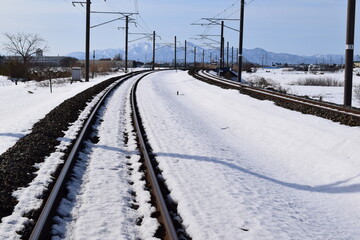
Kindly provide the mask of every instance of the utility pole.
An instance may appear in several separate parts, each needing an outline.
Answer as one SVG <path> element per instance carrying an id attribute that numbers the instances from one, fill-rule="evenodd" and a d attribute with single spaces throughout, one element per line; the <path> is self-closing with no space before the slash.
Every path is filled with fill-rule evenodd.
<path id="1" fill-rule="evenodd" d="M 203 67 L 202 67 L 204 70 L 205 66 L 205 51 L 203 48 L 202 55 L 202 63 Z"/>
<path id="2" fill-rule="evenodd" d="M 174 58 L 174 67 L 176 71 L 177 67 L 176 64 L 177 66 L 177 59 L 176 61 L 177 57 L 177 53 L 176 55 L 177 49 L 177 42 L 176 44 L 177 40 L 176 35 L 174 39 L 175 43 Z"/>
<path id="3" fill-rule="evenodd" d="M 351 106 L 352 98 L 352 91 L 353 69 L 353 64 L 354 50 L 355 20 L 356 0 L 348 0 L 347 17 L 347 23 L 346 42 L 345 65 L 345 76 L 344 99 L 344 105 L 349 106 Z"/>
<path id="4" fill-rule="evenodd" d="M 226 65 L 228 69 L 229 67 L 229 42 L 227 42 L 227 64 Z"/>
<path id="5" fill-rule="evenodd" d="M 187 42 L 185 39 L 185 50 L 184 63 L 184 67 L 186 70 L 187 66 Z"/>
<path id="6" fill-rule="evenodd" d="M 125 72 L 127 72 L 128 68 L 128 42 L 129 44 L 128 38 L 129 32 L 128 34 L 129 26 L 128 28 L 129 20 L 129 16 L 134 15 L 139 13 L 132 13 L 114 12 L 107 12 L 97 11 L 93 11 L 90 13 L 101 14 L 112 14 L 121 15 L 124 17 L 117 18 L 91 27 L 89 28 L 94 28 L 100 26 L 119 20 L 121 20 L 125 17 L 126 24 L 125 25 Z M 89 1 L 91 0 L 87 0 Z"/>
<path id="7" fill-rule="evenodd" d="M 215 25 L 221 25 L 221 29 L 220 42 L 218 42 L 212 39 L 206 38 L 211 35 L 201 35 L 199 36 L 203 39 L 206 39 L 215 42 L 220 43 L 220 55 L 219 68 L 223 68 L 224 66 L 225 59 L 224 42 L 224 27 L 236 31 L 240 31 L 237 29 L 235 29 L 231 27 L 224 25 L 224 20 L 229 21 L 239 21 L 240 19 L 219 18 L 218 18 L 201 18 L 208 21 L 211 22 L 207 24 L 205 23 L 193 23 L 192 25 L 210 26 Z M 218 22 L 222 21 L 221 22 L 221 23 Z M 220 75 L 220 70 L 219 73 Z"/>
<path id="8" fill-rule="evenodd" d="M 126 20 L 124 21 L 126 21 L 125 30 L 125 73 L 129 72 L 128 71 L 128 31 L 129 27 L 128 26 L 129 20 L 129 16 L 126 16 Z"/>
<path id="9" fill-rule="evenodd" d="M 196 47 L 194 47 L 194 69 L 196 69 Z"/>
<path id="10" fill-rule="evenodd" d="M 238 82 L 241 82 L 242 66 L 242 62 L 243 58 L 242 53 L 243 55 L 243 35 L 244 17 L 244 0 L 241 0 L 240 18 L 240 23 L 239 40 L 239 46 L 238 63 Z"/>
<path id="11" fill-rule="evenodd" d="M 95 50 L 93 50 L 93 64 L 92 75 L 92 79 L 94 79 L 95 69 Z"/>
<path id="12" fill-rule="evenodd" d="M 232 51 L 231 55 L 232 53 L 231 58 L 231 68 L 233 68 L 234 62 L 234 50 L 233 45 L 231 49 L 233 49 L 230 51 Z"/>
<path id="13" fill-rule="evenodd" d="M 237 48 L 236 51 L 236 56 L 240 56 L 239 55 L 239 48 Z M 237 65 L 239 61 L 239 59 L 240 58 L 236 57 L 236 61 Z"/>
<path id="14" fill-rule="evenodd" d="M 154 30 L 153 33 L 153 50 L 152 65 L 152 70 L 156 69 L 155 68 L 155 48 L 156 34 Z"/>
<path id="15" fill-rule="evenodd" d="M 85 61 L 86 70 L 85 77 L 85 81 L 88 82 L 89 80 L 89 76 L 90 66 L 89 68 L 90 62 L 90 18 L 91 4 L 90 0 L 87 0 L 86 3 L 86 39 L 85 54 L 86 52 Z"/>
<path id="16" fill-rule="evenodd" d="M 221 21 L 221 35 L 220 39 L 221 37 L 220 50 L 220 68 L 223 68 L 224 66 L 224 21 Z"/>

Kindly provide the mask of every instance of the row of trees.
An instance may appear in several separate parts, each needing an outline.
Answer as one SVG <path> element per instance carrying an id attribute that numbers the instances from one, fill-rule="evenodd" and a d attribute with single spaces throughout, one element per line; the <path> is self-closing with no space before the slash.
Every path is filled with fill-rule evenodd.
<path id="1" fill-rule="evenodd" d="M 2 48 L 10 54 L 17 57 L 12 59 L 8 57 L 0 57 L 0 75 L 5 75 L 15 79 L 39 80 L 40 81 L 50 73 L 59 77 L 67 77 L 71 76 L 70 68 L 76 66 L 81 66 L 77 59 L 69 57 L 62 57 L 59 63 L 56 67 L 63 67 L 62 69 L 58 68 L 54 71 L 54 67 L 46 63 L 33 62 L 32 60 L 37 53 L 42 53 L 48 50 L 48 47 L 45 40 L 37 34 L 32 34 L 20 33 L 14 34 L 4 33 L 5 41 L 2 45 Z M 91 61 L 91 71 L 93 74 L 97 72 L 109 72 L 113 70 L 114 66 L 109 61 L 115 60 L 119 61 L 123 60 L 120 54 L 116 54 L 113 59 L 100 59 L 100 61 L 95 64 Z"/>

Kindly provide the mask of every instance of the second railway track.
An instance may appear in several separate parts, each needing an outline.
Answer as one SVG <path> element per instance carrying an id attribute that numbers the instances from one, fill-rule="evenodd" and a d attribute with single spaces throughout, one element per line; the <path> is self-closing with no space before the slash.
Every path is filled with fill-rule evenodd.
<path id="1" fill-rule="evenodd" d="M 252 87 L 247 85 L 217 77 L 205 71 L 199 71 L 194 73 L 194 77 L 202 81 L 222 87 L 227 88 L 236 89 L 243 93 L 255 98 L 263 100 L 269 100 L 280 106 L 307 114 L 310 114 L 325 118 L 343 124 L 351 126 L 360 126 L 360 110 L 335 104 L 318 101 L 301 97 L 264 89 Z"/>

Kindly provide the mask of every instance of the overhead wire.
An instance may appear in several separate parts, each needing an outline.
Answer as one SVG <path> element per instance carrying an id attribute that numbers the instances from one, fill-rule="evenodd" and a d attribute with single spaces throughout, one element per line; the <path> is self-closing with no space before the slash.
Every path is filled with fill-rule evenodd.
<path id="1" fill-rule="evenodd" d="M 110 4 L 108 0 L 104 0 L 104 1 L 106 4 L 111 10 L 111 11 L 116 12 L 120 12 L 116 10 L 114 6 Z M 104 22 L 105 20 L 102 19 L 97 16 L 96 15 L 97 18 Z M 109 25 L 105 26 L 108 28 L 111 28 L 112 29 Z"/>
<path id="2" fill-rule="evenodd" d="M 222 14 L 226 12 L 230 9 L 236 5 L 234 4 L 238 4 L 236 3 L 240 2 L 240 0 L 238 0 L 235 2 L 230 6 L 218 14 L 213 17 L 214 18 L 215 18 L 222 15 Z"/>
<path id="3" fill-rule="evenodd" d="M 115 8 L 111 5 L 110 5 L 108 1 L 105 1 L 106 3 L 112 11 L 116 12 Z"/>
<path id="4" fill-rule="evenodd" d="M 67 3 L 76 9 L 80 12 L 84 14 L 86 14 L 86 3 L 82 4 L 79 3 L 75 4 L 70 0 L 71 1 L 67 0 L 62 0 Z M 95 21 L 98 24 L 100 24 L 106 21 L 106 20 L 103 19 L 96 15 L 92 14 L 91 15 L 91 19 Z M 107 27 L 109 27 L 108 25 Z"/>
<path id="5" fill-rule="evenodd" d="M 138 2 L 139 1 L 135 0 L 134 1 L 135 12 L 139 14 L 136 15 L 136 18 L 137 22 L 136 27 L 140 29 L 140 32 L 141 30 L 143 34 L 149 34 L 153 32 L 153 31 L 148 25 L 142 16 L 139 10 Z M 156 36 L 161 38 L 157 33 Z"/>
<path id="6" fill-rule="evenodd" d="M 241 1 L 239 0 L 238 0 L 232 4 L 224 10 L 221 12 L 217 14 L 212 18 L 215 18 L 220 17 L 231 9 L 237 4 Z M 235 14 L 240 12 L 240 8 L 237 8 L 236 10 L 232 12 L 228 15 L 225 16 L 224 19 L 228 19 L 229 18 Z M 203 32 L 204 35 L 208 34 L 212 28 L 215 26 L 213 25 L 207 25 L 204 31 Z M 250 0 L 250 1 L 245 3 L 245 6 L 247 6 L 254 2 L 256 0 Z M 201 19 L 197 21 L 198 23 Z"/>
<path id="7" fill-rule="evenodd" d="M 256 0 L 251 0 L 251 1 L 245 4 L 245 6 L 247 6 Z"/>
<path id="8" fill-rule="evenodd" d="M 104 1 L 109 9 L 115 13 L 120 13 L 121 11 L 117 9 L 117 7 L 112 4 L 109 0 L 104 0 Z M 110 20 L 105 20 L 97 15 L 93 14 L 91 14 L 91 17 L 97 20 L 97 21 L 101 26 L 102 24 L 100 23 L 109 22 L 115 22 L 115 19 L 114 21 Z M 105 27 L 113 30 L 114 28 L 119 29 L 118 23 L 115 27 L 115 23 L 110 23 L 112 26 L 105 24 L 106 25 Z"/>

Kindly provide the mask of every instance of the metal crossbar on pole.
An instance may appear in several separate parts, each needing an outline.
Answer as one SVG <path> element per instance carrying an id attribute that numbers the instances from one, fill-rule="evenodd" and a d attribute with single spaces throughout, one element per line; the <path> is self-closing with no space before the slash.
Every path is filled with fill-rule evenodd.
<path id="1" fill-rule="evenodd" d="M 107 24 L 118 20 L 124 19 L 124 17 L 119 17 L 121 18 L 115 18 L 117 19 L 110 20 L 106 22 L 95 25 L 90 27 L 91 28 L 93 28 Z"/>
<path id="2" fill-rule="evenodd" d="M 130 13 L 122 12 L 112 12 L 96 11 L 91 11 L 91 13 L 98 14 L 119 14 L 125 16 L 129 16 L 138 14 L 139 13 L 134 13 L 128 12 Z"/>

